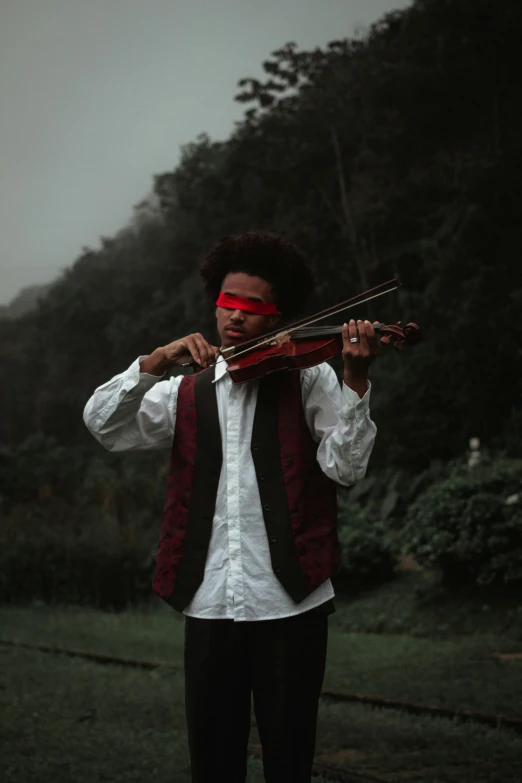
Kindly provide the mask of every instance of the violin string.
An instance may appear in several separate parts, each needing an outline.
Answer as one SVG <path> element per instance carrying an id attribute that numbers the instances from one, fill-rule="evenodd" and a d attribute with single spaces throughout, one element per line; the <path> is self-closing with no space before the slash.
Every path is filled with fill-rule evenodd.
<path id="1" fill-rule="evenodd" d="M 294 334 L 294 336 L 310 337 L 317 336 L 319 337 L 323 335 L 342 333 L 343 326 L 321 326 L 309 329 L 308 327 L 298 328 Z M 384 324 L 373 324 L 374 331 L 380 332 Z"/>
<path id="2" fill-rule="evenodd" d="M 310 325 L 330 316 L 332 316 L 369 301 L 378 297 L 396 290 L 400 286 L 395 286 L 382 292 L 375 294 L 360 301 L 341 308 L 333 312 L 328 313 L 308 322 L 306 328 Z M 276 338 L 272 335 L 271 337 L 262 340 L 255 345 L 233 354 L 231 358 L 236 359 L 236 358 L 273 341 Z M 298 326 L 282 331 L 282 334 L 289 334 L 300 329 Z M 219 357 L 213 366 L 226 361 L 226 357 Z"/>

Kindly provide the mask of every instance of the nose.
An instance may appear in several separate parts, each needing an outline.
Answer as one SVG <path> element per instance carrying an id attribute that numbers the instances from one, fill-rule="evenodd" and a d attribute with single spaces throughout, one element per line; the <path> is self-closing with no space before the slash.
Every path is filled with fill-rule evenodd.
<path id="1" fill-rule="evenodd" d="M 232 310 L 230 317 L 231 321 L 239 321 L 243 322 L 245 318 L 242 310 L 237 309 L 233 311 Z"/>

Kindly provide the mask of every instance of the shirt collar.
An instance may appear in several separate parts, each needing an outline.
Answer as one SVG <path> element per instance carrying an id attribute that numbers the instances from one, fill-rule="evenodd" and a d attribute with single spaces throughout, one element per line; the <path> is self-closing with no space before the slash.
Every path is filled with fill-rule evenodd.
<path id="1" fill-rule="evenodd" d="M 228 362 L 223 358 L 225 357 L 220 356 L 219 361 L 215 366 L 215 381 L 218 381 L 227 374 Z"/>

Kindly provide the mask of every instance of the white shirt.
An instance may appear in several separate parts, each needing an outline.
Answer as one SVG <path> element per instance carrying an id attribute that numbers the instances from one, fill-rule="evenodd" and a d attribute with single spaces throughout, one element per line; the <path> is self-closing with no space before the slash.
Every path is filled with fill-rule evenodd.
<path id="1" fill-rule="evenodd" d="M 235 385 L 226 371 L 226 362 L 219 362 L 215 369 L 217 404 L 222 437 L 223 459 L 211 536 L 203 581 L 184 613 L 192 617 L 241 621 L 276 619 L 298 614 L 320 605 L 335 595 L 329 578 L 298 605 L 287 594 L 273 571 L 250 445 L 259 382 Z M 96 389 L 85 406 L 84 421 L 90 432 L 107 450 L 114 452 L 150 449 L 171 449 L 174 436 L 178 390 L 183 376 L 167 379 L 140 372 L 140 361 L 147 357 L 141 355 L 127 370 Z M 303 406 L 307 423 L 313 438 L 318 443 L 317 460 L 324 474 L 346 487 L 364 477 L 377 429 L 369 414 L 370 383 L 363 399 L 343 383 L 342 390 L 332 367 L 324 363 L 300 372 Z"/>

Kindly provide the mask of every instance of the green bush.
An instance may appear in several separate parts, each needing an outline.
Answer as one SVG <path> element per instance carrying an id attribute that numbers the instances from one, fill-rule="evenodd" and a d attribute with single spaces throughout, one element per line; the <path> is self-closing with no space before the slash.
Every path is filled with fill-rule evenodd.
<path id="1" fill-rule="evenodd" d="M 11 446 L 0 444 L 0 495 L 4 504 L 8 509 L 17 503 L 37 502 L 43 491 L 62 497 L 72 496 L 76 491 L 88 459 L 86 449 L 79 447 L 69 449 L 57 443 L 56 438 L 35 434 L 18 444 Z"/>
<path id="2" fill-rule="evenodd" d="M 484 586 L 522 585 L 522 460 L 499 459 L 495 461 L 488 459 L 472 470 L 462 467 L 455 469 L 449 478 L 428 488 L 409 508 L 407 523 L 402 534 L 403 552 L 414 556 L 418 563 L 427 568 L 439 571 L 445 584 L 453 586 L 477 585 Z"/>
<path id="3" fill-rule="evenodd" d="M 351 511 L 355 505 L 357 514 L 364 514 L 370 526 L 376 520 L 386 525 L 386 530 L 395 531 L 403 528 L 408 506 L 430 486 L 450 475 L 456 464 L 461 463 L 462 459 L 457 462 L 444 463 L 435 459 L 428 468 L 419 473 L 415 473 L 394 466 L 377 470 L 370 468 L 366 476 L 349 489 L 342 488 L 340 492 L 340 505 L 342 517 L 344 505 L 349 504 Z"/>
<path id="4" fill-rule="evenodd" d="M 23 603 L 37 600 L 49 603 L 83 604 L 103 609 L 122 610 L 129 606 L 148 599 L 153 595 L 151 586 L 153 565 L 152 553 L 158 534 L 152 531 L 150 520 L 137 518 L 132 526 L 122 529 L 116 518 L 105 515 L 95 508 L 85 509 L 66 524 L 61 520 L 53 519 L 52 510 L 32 505 L 24 509 L 20 507 L 4 522 L 0 543 L 0 603 Z"/>
<path id="5" fill-rule="evenodd" d="M 84 447 L 65 448 L 49 437 L 35 435 L 14 446 L 0 445 L 0 602 L 20 602 L 36 600 L 64 603 L 84 603 L 95 607 L 119 609 L 151 596 L 153 557 L 159 535 L 168 463 L 162 454 L 150 453 L 124 455 L 100 453 Z"/>
<path id="6" fill-rule="evenodd" d="M 379 585 L 392 578 L 395 572 L 396 557 L 395 548 L 384 524 L 375 521 L 357 504 L 341 504 L 339 517 L 340 521 L 339 538 L 341 546 L 341 569 L 336 575 L 334 581 L 335 586 L 339 591 L 352 593 L 361 589 L 365 589 Z"/>

